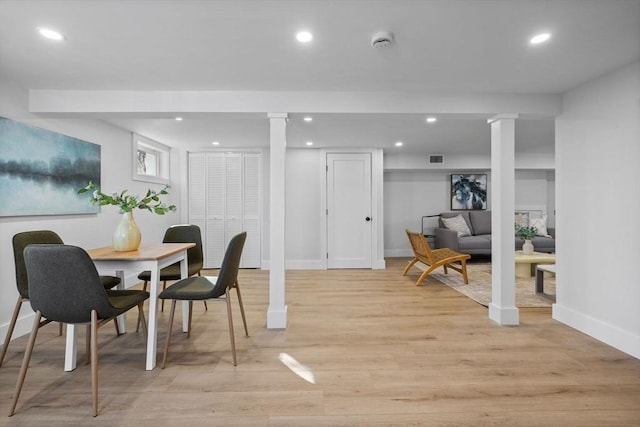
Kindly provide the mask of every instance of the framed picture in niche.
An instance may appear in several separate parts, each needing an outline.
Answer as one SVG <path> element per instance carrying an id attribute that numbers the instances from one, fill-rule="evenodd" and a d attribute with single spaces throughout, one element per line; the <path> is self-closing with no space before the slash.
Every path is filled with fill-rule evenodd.
<path id="1" fill-rule="evenodd" d="M 451 174 L 451 210 L 487 210 L 487 174 Z"/>

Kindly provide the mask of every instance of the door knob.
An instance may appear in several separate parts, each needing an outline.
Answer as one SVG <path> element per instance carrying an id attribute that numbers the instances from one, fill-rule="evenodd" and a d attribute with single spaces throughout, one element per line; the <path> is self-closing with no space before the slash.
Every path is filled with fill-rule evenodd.
<path id="1" fill-rule="evenodd" d="M 370 217 L 366 217 L 365 219 L 367 222 L 371 221 L 371 218 Z"/>

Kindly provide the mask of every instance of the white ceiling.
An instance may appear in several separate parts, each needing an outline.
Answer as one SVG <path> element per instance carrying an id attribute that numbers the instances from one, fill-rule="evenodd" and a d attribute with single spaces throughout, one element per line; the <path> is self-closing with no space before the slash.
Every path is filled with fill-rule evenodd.
<path id="1" fill-rule="evenodd" d="M 374 91 L 379 92 L 559 94 L 640 58 L 640 0 L 341 0 L 229 0 L 0 0 L 0 78 L 27 89 L 142 90 Z M 288 129 L 288 142 L 297 147 L 312 139 L 317 146 L 358 146 L 391 147 L 396 140 L 403 140 L 406 150 L 446 153 L 488 150 L 489 131 L 484 118 L 439 117 L 437 124 L 427 125 L 422 114 L 373 115 L 322 115 L 315 115 L 312 124 L 303 123 L 301 115 L 292 115 Z M 179 123 L 166 116 L 101 117 L 107 121 L 171 145 L 206 146 L 212 141 L 248 146 L 268 144 L 268 123 L 264 115 L 192 114 Z M 371 35 L 380 30 L 393 31 L 396 41 L 386 50 L 370 47 Z M 62 31 L 68 39 L 60 44 L 42 39 L 35 30 L 43 25 Z M 528 38 L 542 30 L 553 33 L 551 41 L 543 46 L 529 47 Z M 295 31 L 305 28 L 314 32 L 314 41 L 302 46 L 294 40 Z"/>

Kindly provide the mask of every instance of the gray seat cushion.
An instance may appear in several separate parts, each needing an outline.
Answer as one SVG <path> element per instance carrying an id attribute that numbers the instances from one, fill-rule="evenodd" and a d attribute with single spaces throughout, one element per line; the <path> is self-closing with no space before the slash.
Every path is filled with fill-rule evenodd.
<path id="1" fill-rule="evenodd" d="M 458 238 L 459 246 L 459 251 L 463 253 L 483 253 L 489 248 L 491 247 L 491 235 L 480 235 L 476 236 L 467 236 Z"/>

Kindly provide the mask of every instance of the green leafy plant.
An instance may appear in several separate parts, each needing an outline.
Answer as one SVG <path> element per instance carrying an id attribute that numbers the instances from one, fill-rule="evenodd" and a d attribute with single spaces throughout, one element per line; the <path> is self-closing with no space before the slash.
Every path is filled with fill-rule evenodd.
<path id="1" fill-rule="evenodd" d="M 89 201 L 92 204 L 98 203 L 100 206 L 109 205 L 119 206 L 121 213 L 130 212 L 134 209 L 146 209 L 158 215 L 163 215 L 169 211 L 176 212 L 176 205 L 167 206 L 160 201 L 160 196 L 169 194 L 167 190 L 170 187 L 167 185 L 158 192 L 150 189 L 148 189 L 144 197 L 140 198 L 136 195 L 129 194 L 126 189 L 119 193 L 106 194 L 99 190 L 91 180 L 88 185 L 78 190 L 77 193 L 82 194 L 88 192 L 93 192 Z"/>
<path id="2" fill-rule="evenodd" d="M 535 227 L 522 226 L 516 225 L 515 228 L 515 232 L 516 236 L 524 240 L 530 240 L 534 238 L 532 237 L 535 237 L 537 232 L 537 228 Z"/>

